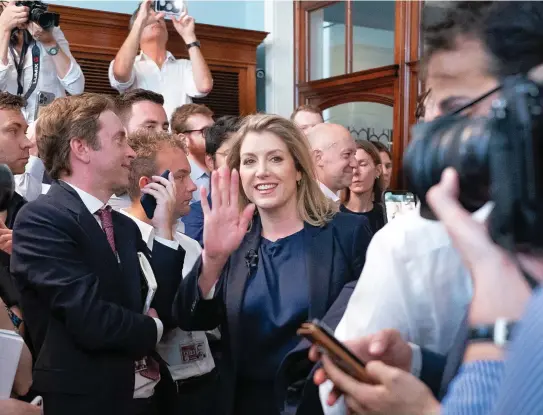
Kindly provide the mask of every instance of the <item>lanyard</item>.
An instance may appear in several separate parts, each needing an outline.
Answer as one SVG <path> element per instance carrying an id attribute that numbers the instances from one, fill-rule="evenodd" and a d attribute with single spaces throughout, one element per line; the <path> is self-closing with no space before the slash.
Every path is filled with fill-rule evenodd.
<path id="1" fill-rule="evenodd" d="M 14 61 L 16 64 L 18 90 L 16 94 L 20 96 L 23 95 L 24 61 L 30 44 L 29 35 L 25 30 L 24 35 L 24 40 L 19 61 L 17 61 L 14 49 L 10 45 L 10 50 Z M 27 100 L 34 91 L 36 89 L 39 78 L 40 66 L 40 49 L 36 41 L 33 41 L 32 52 L 32 77 L 30 87 L 24 95 L 24 99 Z"/>

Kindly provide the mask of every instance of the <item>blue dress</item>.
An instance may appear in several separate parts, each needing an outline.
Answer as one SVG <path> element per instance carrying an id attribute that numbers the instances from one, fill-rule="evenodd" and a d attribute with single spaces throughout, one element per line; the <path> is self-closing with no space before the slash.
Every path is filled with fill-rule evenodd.
<path id="1" fill-rule="evenodd" d="M 240 355 L 235 415 L 278 415 L 279 411 L 275 406 L 274 395 L 274 379 L 281 362 L 288 352 L 294 348 L 301 339 L 295 333 L 301 324 L 307 320 L 309 305 L 309 280 L 306 268 L 306 250 L 304 242 L 304 229 L 296 233 L 273 242 L 262 238 L 258 253 L 258 264 L 246 284 L 241 313 L 241 325 L 243 332 L 242 349 Z"/>

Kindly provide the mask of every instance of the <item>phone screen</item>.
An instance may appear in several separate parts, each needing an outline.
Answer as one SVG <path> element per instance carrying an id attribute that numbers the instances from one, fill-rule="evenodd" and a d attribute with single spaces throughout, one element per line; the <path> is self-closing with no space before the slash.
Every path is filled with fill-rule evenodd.
<path id="1" fill-rule="evenodd" d="M 155 11 L 164 13 L 168 15 L 173 15 L 178 16 L 185 11 L 186 7 L 184 0 L 155 0 Z"/>
<path id="2" fill-rule="evenodd" d="M 385 194 L 385 203 L 387 214 L 388 222 L 398 217 L 406 214 L 416 209 L 416 199 L 415 195 L 411 192 L 403 191 L 386 191 Z"/>

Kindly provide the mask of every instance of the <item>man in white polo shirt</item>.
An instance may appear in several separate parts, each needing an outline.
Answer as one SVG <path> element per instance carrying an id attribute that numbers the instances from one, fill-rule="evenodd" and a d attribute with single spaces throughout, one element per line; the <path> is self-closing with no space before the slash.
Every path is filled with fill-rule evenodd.
<path id="1" fill-rule="evenodd" d="M 131 18 L 129 27 L 130 31 L 128 36 L 110 65 L 109 72 L 110 85 L 121 93 L 132 88 L 142 88 L 162 94 L 164 98 L 164 107 L 169 118 L 172 114 L 174 109 L 182 105 L 192 102 L 191 97 L 202 97 L 206 95 L 212 90 L 213 82 L 211 73 L 200 50 L 200 43 L 195 36 L 195 21 L 184 10 L 179 17 L 171 17 L 174 27 L 185 43 L 191 60 L 177 59 L 166 49 L 168 38 L 168 32 L 163 13 L 156 13 L 153 9 L 153 1 L 145 0 Z"/>

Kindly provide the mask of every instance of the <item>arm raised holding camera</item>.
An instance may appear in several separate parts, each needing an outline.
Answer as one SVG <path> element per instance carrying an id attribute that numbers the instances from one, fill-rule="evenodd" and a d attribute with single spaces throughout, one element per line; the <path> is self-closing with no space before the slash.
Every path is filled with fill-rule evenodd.
<path id="1" fill-rule="evenodd" d="M 156 13 L 152 8 L 152 0 L 146 0 L 141 3 L 135 19 L 132 24 L 129 34 L 115 57 L 113 65 L 113 75 L 116 81 L 120 83 L 133 83 L 133 68 L 135 60 L 140 48 L 140 41 L 143 30 L 147 26 L 156 23 L 165 16 L 163 13 Z"/>

